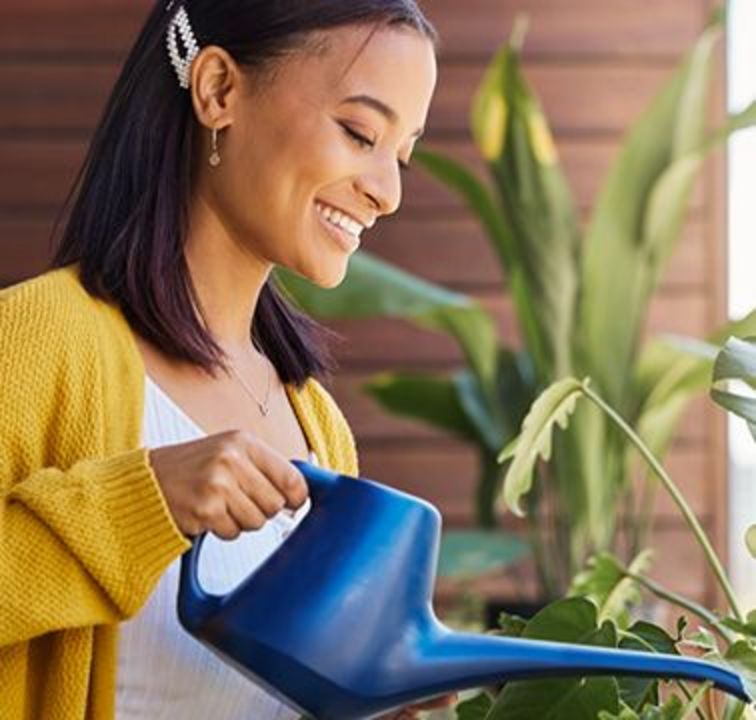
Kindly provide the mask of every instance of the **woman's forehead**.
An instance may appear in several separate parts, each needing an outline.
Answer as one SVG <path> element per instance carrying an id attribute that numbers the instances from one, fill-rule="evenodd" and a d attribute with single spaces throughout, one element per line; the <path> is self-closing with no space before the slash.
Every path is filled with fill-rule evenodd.
<path id="1" fill-rule="evenodd" d="M 298 85 L 318 94 L 326 102 L 340 102 L 349 98 L 369 96 L 376 99 L 395 111 L 398 120 L 422 126 L 436 81 L 436 63 L 432 42 L 411 28 L 351 25 L 320 32 L 318 40 L 319 53 L 301 55 L 290 70 L 299 77 Z"/>

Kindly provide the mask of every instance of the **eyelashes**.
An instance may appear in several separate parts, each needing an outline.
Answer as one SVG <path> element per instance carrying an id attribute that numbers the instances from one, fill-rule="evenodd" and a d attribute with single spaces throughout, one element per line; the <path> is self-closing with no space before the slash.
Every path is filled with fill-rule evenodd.
<path id="1" fill-rule="evenodd" d="M 362 135 L 358 133 L 346 124 L 340 123 L 340 125 L 347 135 L 349 137 L 361 148 L 374 148 L 375 143 Z M 409 171 L 410 167 L 409 164 L 399 159 L 397 161 L 399 166 L 402 171 Z"/>

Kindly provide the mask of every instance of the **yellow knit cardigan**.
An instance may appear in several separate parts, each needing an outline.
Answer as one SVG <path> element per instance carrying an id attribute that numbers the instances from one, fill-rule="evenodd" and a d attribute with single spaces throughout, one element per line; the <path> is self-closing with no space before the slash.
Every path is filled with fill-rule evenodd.
<path id="1" fill-rule="evenodd" d="M 143 605 L 166 567 L 188 549 L 189 543 L 172 520 L 144 448 L 140 448 L 145 370 L 130 329 L 118 308 L 89 296 L 79 282 L 75 266 L 68 266 L 0 291 L 0 720 L 112 719 L 114 711 L 117 623 L 133 616 Z M 299 391 L 287 386 L 289 398 L 310 444 L 324 464 L 342 473 L 358 474 L 354 437 L 333 399 L 313 378 Z"/>

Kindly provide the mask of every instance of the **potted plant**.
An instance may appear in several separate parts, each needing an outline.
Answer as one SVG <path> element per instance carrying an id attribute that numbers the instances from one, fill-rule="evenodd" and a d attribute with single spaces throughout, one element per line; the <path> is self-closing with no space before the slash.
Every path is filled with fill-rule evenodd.
<path id="1" fill-rule="evenodd" d="M 688 399 L 705 388 L 713 359 L 697 357 L 659 338 L 643 345 L 641 331 L 650 301 L 679 236 L 694 179 L 708 151 L 736 129 L 756 123 L 756 104 L 729 118 L 725 126 L 710 133 L 705 126 L 706 98 L 714 45 L 723 24 L 719 13 L 705 30 L 692 50 L 630 131 L 600 193 L 586 229 L 581 228 L 544 115 L 521 70 L 520 56 L 524 33 L 520 24 L 493 59 L 478 89 L 471 114 L 472 134 L 491 174 L 487 183 L 452 159 L 423 148 L 415 154 L 424 169 L 458 195 L 483 226 L 504 269 L 522 337 L 521 348 L 500 346 L 491 318 L 473 299 L 424 281 L 361 251 L 354 257 L 347 278 L 339 288 L 324 293 L 291 274 L 278 276 L 288 292 L 307 310 L 322 317 L 396 316 L 430 330 L 451 334 L 461 348 L 465 365 L 450 375 L 384 372 L 364 388 L 387 410 L 439 427 L 477 447 L 480 468 L 475 499 L 476 518 L 481 527 L 497 526 L 496 502 L 505 469 L 496 461 L 500 448 L 515 436 L 527 409 L 542 388 L 568 376 L 590 376 L 597 391 L 623 415 L 657 455 L 663 456 Z M 567 432 L 555 440 L 551 462 L 539 464 L 526 503 L 529 541 L 545 597 L 558 597 L 592 553 L 614 548 L 620 531 L 616 509 L 622 505 L 638 508 L 625 526 L 632 536 L 624 545 L 636 551 L 644 545 L 649 503 L 624 502 L 635 490 L 630 480 L 633 444 L 593 406 L 580 407 Z M 756 333 L 756 312 L 716 333 L 709 339 L 720 343 L 727 335 Z M 548 504 L 559 512 L 545 514 Z"/>

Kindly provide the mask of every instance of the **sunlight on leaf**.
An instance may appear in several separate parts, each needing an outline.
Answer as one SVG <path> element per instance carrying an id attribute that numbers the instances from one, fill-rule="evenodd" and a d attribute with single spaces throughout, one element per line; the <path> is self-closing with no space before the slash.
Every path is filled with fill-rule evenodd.
<path id="1" fill-rule="evenodd" d="M 746 545 L 749 551 L 754 558 L 756 558 L 756 525 L 751 525 L 748 529 L 746 533 Z"/>
<path id="2" fill-rule="evenodd" d="M 627 628 L 631 622 L 630 609 L 640 601 L 641 597 L 639 587 L 635 581 L 627 577 L 617 559 L 608 552 L 602 552 L 590 559 L 585 570 L 576 575 L 569 590 L 569 595 L 586 596 L 598 604 L 600 623 L 609 618 L 614 620 L 620 628 Z M 629 570 L 635 574 L 643 574 L 650 568 L 653 552 L 645 549 L 630 563 Z"/>

